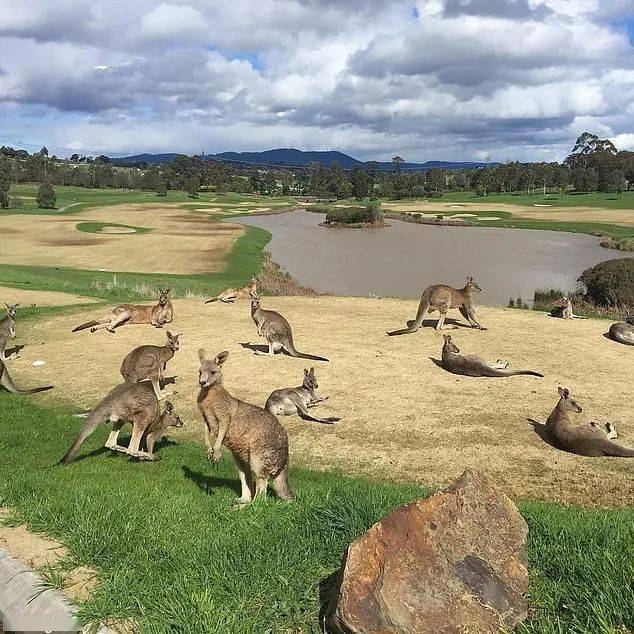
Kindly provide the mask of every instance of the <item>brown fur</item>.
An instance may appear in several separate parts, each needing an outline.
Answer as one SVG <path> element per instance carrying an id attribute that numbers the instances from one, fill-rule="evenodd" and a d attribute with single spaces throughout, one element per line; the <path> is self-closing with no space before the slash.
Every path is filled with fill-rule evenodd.
<path id="1" fill-rule="evenodd" d="M 435 330 L 442 330 L 448 310 L 457 308 L 472 327 L 482 330 L 487 330 L 477 322 L 475 312 L 474 293 L 482 291 L 472 277 L 468 277 L 466 285 L 462 288 L 458 289 L 442 284 L 429 286 L 423 291 L 415 320 L 406 328 L 388 332 L 389 336 L 413 333 L 421 327 L 426 313 L 438 310 L 440 314 Z"/>
<path id="2" fill-rule="evenodd" d="M 249 504 L 256 495 L 266 495 L 269 478 L 273 478 L 273 485 L 280 499 L 290 500 L 294 497 L 288 481 L 288 440 L 287 433 L 275 416 L 263 409 L 235 398 L 222 386 L 222 366 L 230 353 L 222 352 L 212 359 L 207 358 L 204 349 L 199 349 L 200 366 L 199 373 L 200 392 L 197 400 L 204 422 L 205 440 L 208 458 L 217 464 L 221 457 L 221 445 L 226 446 L 232 453 L 239 473 L 241 484 L 241 497 L 236 504 L 241 505 Z"/>
<path id="3" fill-rule="evenodd" d="M 615 341 L 627 345 L 634 345 L 634 317 L 627 316 L 625 322 L 619 322 L 611 325 L 608 332 L 608 336 Z"/>
<path id="4" fill-rule="evenodd" d="M 206 301 L 206 304 L 218 301 L 225 303 L 234 303 L 236 299 L 248 299 L 252 293 L 257 293 L 257 285 L 259 282 L 258 278 L 254 275 L 252 277 L 248 286 L 242 287 L 237 289 L 231 288 L 227 289 L 217 296 Z"/>
<path id="5" fill-rule="evenodd" d="M 584 456 L 597 457 L 609 456 L 622 457 L 634 457 L 634 449 L 612 441 L 611 427 L 605 428 L 594 423 L 576 425 L 572 423 L 569 416 L 570 412 L 581 413 L 582 409 L 570 395 L 569 390 L 559 387 L 558 391 L 560 398 L 555 408 L 546 421 L 546 427 L 559 447 L 564 450 Z"/>
<path id="6" fill-rule="evenodd" d="M 165 398 L 161 390 L 161 384 L 163 380 L 167 362 L 171 359 L 179 348 L 179 338 L 182 333 L 174 335 L 167 330 L 167 341 L 164 346 L 146 345 L 135 348 L 124 358 L 120 371 L 126 383 L 137 383 L 144 380 L 151 380 L 157 399 Z"/>
<path id="7" fill-rule="evenodd" d="M 143 305 L 125 304 L 120 305 L 114 308 L 110 314 L 98 320 L 94 320 L 80 325 L 74 328 L 73 332 L 89 328 L 92 333 L 103 328 L 107 329 L 109 332 L 114 333 L 116 327 L 125 324 L 150 324 L 158 328 L 162 328 L 164 324 L 172 321 L 173 317 L 173 308 L 169 297 L 170 289 L 159 290 L 159 300 L 157 304 L 152 306 Z"/>
<path id="8" fill-rule="evenodd" d="M 15 339 L 16 334 L 15 327 L 15 319 L 17 308 L 19 304 L 10 305 L 5 303 L 7 314 L 0 322 L 0 361 L 6 361 L 7 359 L 5 352 L 7 343 L 9 339 Z"/>

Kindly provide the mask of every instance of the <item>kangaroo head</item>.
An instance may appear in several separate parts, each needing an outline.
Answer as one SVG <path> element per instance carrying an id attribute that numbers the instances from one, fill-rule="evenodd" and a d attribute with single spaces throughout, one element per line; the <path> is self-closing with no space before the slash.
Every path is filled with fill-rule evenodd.
<path id="1" fill-rule="evenodd" d="M 475 281 L 473 277 L 469 276 L 468 275 L 466 284 L 465 289 L 470 292 L 481 292 L 482 290 L 479 286 Z"/>
<path id="2" fill-rule="evenodd" d="M 205 388 L 210 387 L 221 382 L 222 378 L 221 365 L 225 363 L 229 355 L 229 351 L 220 352 L 214 359 L 209 359 L 206 355 L 205 350 L 201 348 L 198 352 L 200 362 L 199 375 L 199 383 L 200 387 Z"/>
<path id="3" fill-rule="evenodd" d="M 172 290 L 168 288 L 166 289 L 159 289 L 159 305 L 164 306 L 168 303 L 169 299 L 169 295 L 171 291 Z"/>
<path id="4" fill-rule="evenodd" d="M 634 325 L 634 315 L 626 315 L 625 318 L 625 322 L 631 325 Z"/>
<path id="5" fill-rule="evenodd" d="M 450 335 L 444 335 L 444 343 L 443 350 L 444 350 L 458 354 L 460 351 L 458 347 L 452 342 L 452 339 Z"/>
<path id="6" fill-rule="evenodd" d="M 5 302 L 5 306 L 7 311 L 7 315 L 13 318 L 16 314 L 17 310 L 17 307 L 21 304 L 17 303 L 13 305 L 10 305 Z"/>
<path id="7" fill-rule="evenodd" d="M 174 413 L 174 407 L 170 401 L 166 401 L 163 414 L 161 416 L 163 424 L 166 426 L 171 426 L 179 428 L 183 426 L 183 423 L 179 416 Z"/>
<path id="8" fill-rule="evenodd" d="M 251 291 L 250 295 L 251 301 L 251 306 L 252 310 L 255 310 L 260 307 L 260 298 L 256 291 Z"/>
<path id="9" fill-rule="evenodd" d="M 310 370 L 304 369 L 304 379 L 303 383 L 304 387 L 311 389 L 317 389 L 318 385 L 313 367 L 311 367 Z"/>
<path id="10" fill-rule="evenodd" d="M 256 275 L 253 275 L 250 281 L 250 285 L 251 287 L 256 288 L 260 281 Z"/>
<path id="11" fill-rule="evenodd" d="M 179 338 L 183 333 L 172 334 L 169 330 L 166 332 L 168 343 L 168 345 L 174 352 L 179 350 Z"/>
<path id="12" fill-rule="evenodd" d="M 568 389 L 559 387 L 558 390 L 560 397 L 559 405 L 566 411 L 578 413 L 582 412 L 582 409 L 574 399 L 570 397 L 570 393 Z"/>

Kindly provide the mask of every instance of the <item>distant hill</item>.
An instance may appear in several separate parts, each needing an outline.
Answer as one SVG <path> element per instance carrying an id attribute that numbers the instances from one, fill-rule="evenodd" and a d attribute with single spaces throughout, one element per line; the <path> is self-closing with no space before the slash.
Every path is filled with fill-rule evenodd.
<path id="1" fill-rule="evenodd" d="M 363 162 L 339 151 L 304 151 L 292 148 L 279 148 L 258 152 L 224 152 L 205 156 L 206 159 L 213 159 L 238 165 L 255 165 L 281 167 L 303 167 L 313 162 L 328 166 L 335 162 L 345 169 L 352 169 L 356 167 L 369 167 L 372 162 Z M 475 162 L 429 161 L 422 163 L 403 163 L 402 169 L 407 171 L 420 170 L 427 170 L 431 168 L 458 169 L 470 169 L 487 166 L 487 163 Z M 174 153 L 165 154 L 144 154 L 114 159 L 113 163 L 119 165 L 131 165 L 143 162 L 150 165 L 171 163 L 178 154 Z M 395 169 L 391 161 L 383 162 L 374 162 L 377 170 L 390 170 Z M 497 165 L 495 162 L 489 165 Z"/>

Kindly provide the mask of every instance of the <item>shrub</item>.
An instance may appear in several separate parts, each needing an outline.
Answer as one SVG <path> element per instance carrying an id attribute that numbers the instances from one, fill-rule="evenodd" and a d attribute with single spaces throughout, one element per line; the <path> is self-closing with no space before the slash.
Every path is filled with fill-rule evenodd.
<path id="1" fill-rule="evenodd" d="M 162 182 L 160 183 L 159 183 L 156 189 L 156 196 L 161 197 L 163 197 L 167 196 L 167 188 L 166 183 Z"/>
<path id="2" fill-rule="evenodd" d="M 440 198 L 442 198 L 444 192 L 436 190 L 431 190 L 433 191 L 426 191 L 426 197 L 429 198 L 435 199 Z"/>
<path id="3" fill-rule="evenodd" d="M 50 182 L 43 182 L 39 187 L 36 200 L 38 208 L 49 209 L 53 209 L 56 205 L 56 195 L 54 190 Z"/>
<path id="4" fill-rule="evenodd" d="M 365 223 L 379 223 L 383 221 L 383 215 L 378 201 L 372 201 L 364 206 L 356 206 L 329 208 L 326 213 L 326 222 L 333 223 L 339 223 L 351 225 L 357 224 L 361 225 Z"/>
<path id="5" fill-rule="evenodd" d="M 9 206 L 14 209 L 18 209 L 23 207 L 23 200 L 19 196 L 15 196 L 10 200 L 10 204 Z"/>
<path id="6" fill-rule="evenodd" d="M 9 198 L 6 191 L 0 189 L 0 208 L 5 209 L 9 208 Z"/>
<path id="7" fill-rule="evenodd" d="M 607 260 L 585 270 L 578 279 L 585 288 L 585 299 L 590 301 L 599 306 L 614 307 L 619 307 L 630 309 L 634 306 L 634 258 Z"/>

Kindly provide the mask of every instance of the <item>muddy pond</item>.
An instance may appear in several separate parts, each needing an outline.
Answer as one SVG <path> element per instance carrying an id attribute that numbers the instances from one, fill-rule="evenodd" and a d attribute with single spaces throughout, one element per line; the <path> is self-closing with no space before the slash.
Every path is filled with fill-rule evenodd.
<path id="1" fill-rule="evenodd" d="M 417 297 L 425 286 L 434 283 L 445 283 L 458 287 L 463 285 L 467 275 L 473 275 L 483 289 L 477 303 L 496 306 L 506 306 L 510 297 L 519 297 L 531 301 L 535 289 L 546 288 L 574 289 L 580 272 L 604 260 L 633 256 L 629 253 L 601 248 L 596 237 L 580 234 L 535 230 L 477 227 L 445 227 L 414 224 L 389 219 L 390 227 L 382 229 L 338 229 L 320 227 L 325 215 L 300 210 L 284 214 L 243 217 L 233 220 L 265 229 L 273 235 L 267 249 L 272 253 L 272 259 L 301 283 L 317 290 L 338 295 Z"/>

